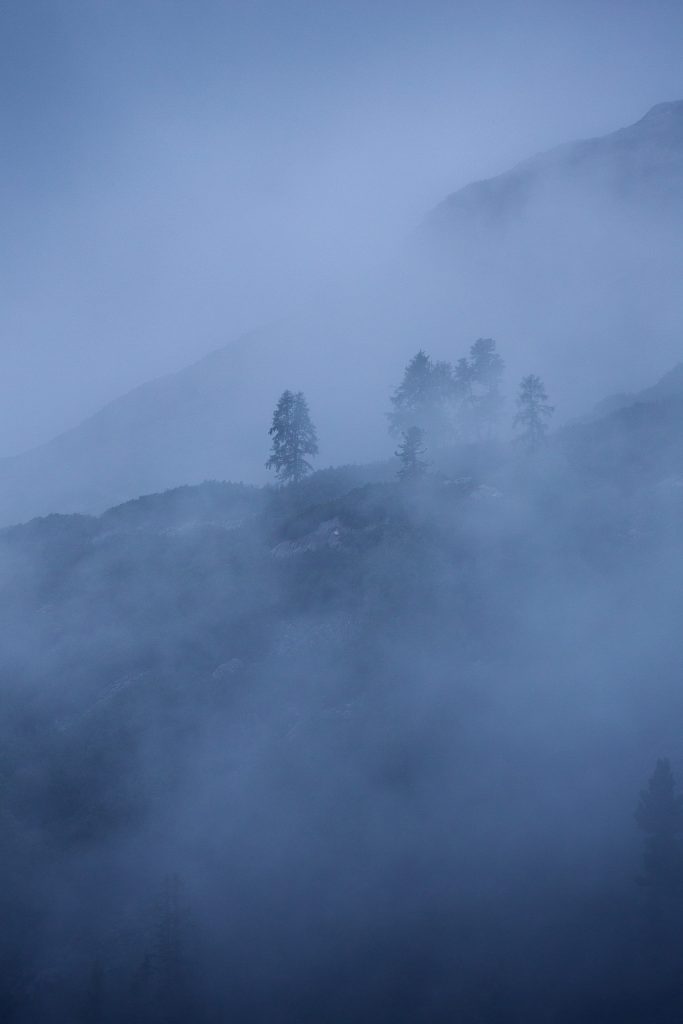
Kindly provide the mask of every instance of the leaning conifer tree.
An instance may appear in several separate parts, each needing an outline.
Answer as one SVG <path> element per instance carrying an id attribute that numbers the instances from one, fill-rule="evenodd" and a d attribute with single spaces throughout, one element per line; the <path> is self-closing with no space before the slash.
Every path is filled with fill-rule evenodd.
<path id="1" fill-rule="evenodd" d="M 317 435 L 311 420 L 307 403 L 302 391 L 296 393 L 286 390 L 280 398 L 275 409 L 269 434 L 272 438 L 271 454 L 266 464 L 267 468 L 274 469 L 281 483 L 297 483 L 311 471 L 312 467 L 306 456 L 314 456 L 318 453 Z"/>

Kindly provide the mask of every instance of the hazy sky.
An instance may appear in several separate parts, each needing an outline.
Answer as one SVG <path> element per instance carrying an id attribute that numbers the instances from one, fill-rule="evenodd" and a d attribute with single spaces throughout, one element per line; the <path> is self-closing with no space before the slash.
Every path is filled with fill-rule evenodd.
<path id="1" fill-rule="evenodd" d="M 529 154 L 574 137 L 603 133 L 638 119 L 655 102 L 683 97 L 683 6 L 680 2 L 618 2 L 512 3 L 357 0 L 0 0 L 0 199 L 2 218 L 0 329 L 0 453 L 9 454 L 46 439 L 141 380 L 178 367 L 228 340 L 238 331 L 305 305 L 309 296 L 352 267 L 361 272 L 383 259 L 431 206 L 456 187 L 499 171 Z"/>

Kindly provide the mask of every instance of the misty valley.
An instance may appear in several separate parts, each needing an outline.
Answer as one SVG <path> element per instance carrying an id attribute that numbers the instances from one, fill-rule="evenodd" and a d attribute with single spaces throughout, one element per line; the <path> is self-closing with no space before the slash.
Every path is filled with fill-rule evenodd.
<path id="1" fill-rule="evenodd" d="M 98 515 L 56 514 L 5 529 L 0 536 L 3 710 L 0 766 L 3 869 L 0 1002 L 2 1021 L 488 1021 L 674 1021 L 683 1005 L 683 801 L 673 765 L 681 764 L 683 543 L 683 372 L 680 365 L 643 393 L 607 400 L 583 419 L 551 431 L 552 410 L 539 377 L 526 377 L 517 396 L 516 437 L 507 440 L 500 429 L 516 403 L 503 390 L 504 363 L 492 339 L 480 339 L 458 363 L 433 362 L 422 350 L 411 360 L 389 406 L 397 457 L 381 462 L 310 471 L 318 441 L 304 395 L 285 391 L 273 416 L 271 462 L 283 483 L 259 487 L 213 481 L 140 497 Z"/>

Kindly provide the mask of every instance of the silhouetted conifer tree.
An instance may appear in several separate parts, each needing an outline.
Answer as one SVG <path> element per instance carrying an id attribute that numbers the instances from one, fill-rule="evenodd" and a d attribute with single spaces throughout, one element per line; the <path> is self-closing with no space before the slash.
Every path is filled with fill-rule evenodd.
<path id="1" fill-rule="evenodd" d="M 548 423 L 554 411 L 554 407 L 547 403 L 548 396 L 542 381 L 538 376 L 531 374 L 522 379 L 517 400 L 517 412 L 514 418 L 513 427 L 519 428 L 518 439 L 529 452 L 535 452 L 545 441 L 548 429 Z"/>
<path id="2" fill-rule="evenodd" d="M 403 441 L 395 453 L 400 461 L 398 475 L 401 480 L 413 480 L 423 475 L 428 468 L 428 464 L 422 457 L 426 451 L 423 441 L 423 431 L 418 427 L 413 426 L 403 433 Z"/>
<path id="3" fill-rule="evenodd" d="M 683 852 L 681 848 L 681 834 L 683 830 L 683 800 L 676 792 L 675 779 L 668 759 L 659 759 L 645 789 L 641 792 L 635 815 L 638 826 L 646 835 L 642 861 L 642 871 L 638 879 L 645 895 L 643 925 L 638 952 L 639 982 L 644 998 L 640 1011 L 633 1019 L 671 1022 L 680 1020 L 683 1003 L 683 951 L 680 938 L 683 921 L 681 898 L 683 891 Z"/>
<path id="4" fill-rule="evenodd" d="M 392 408 L 389 413 L 390 432 L 398 437 L 413 427 L 417 427 L 436 445 L 447 443 L 451 436 L 451 405 L 454 391 L 452 369 L 449 363 L 444 361 L 435 362 L 421 349 L 407 364 L 402 382 L 395 390 L 391 398 Z"/>
<path id="5" fill-rule="evenodd" d="M 639 881 L 654 891 L 671 894 L 683 884 L 683 859 L 679 837 L 683 829 L 683 799 L 675 794 L 675 783 L 670 763 L 667 759 L 659 759 L 646 789 L 641 792 L 636 813 L 636 820 L 639 827 L 647 836 L 643 860 L 643 871 Z"/>
<path id="6" fill-rule="evenodd" d="M 279 480 L 283 483 L 298 482 L 311 471 L 312 467 L 305 456 L 315 456 L 318 452 L 317 435 L 311 420 L 307 403 L 302 391 L 296 393 L 286 390 L 279 399 L 273 415 L 272 425 L 269 431 L 272 441 L 271 455 L 265 466 L 275 470 Z"/>
<path id="7" fill-rule="evenodd" d="M 488 338 L 480 338 L 471 345 L 468 367 L 468 400 L 472 410 L 475 433 L 478 438 L 493 435 L 503 403 L 503 399 L 500 390 L 504 369 L 504 361 L 497 351 L 494 339 Z"/>
<path id="8" fill-rule="evenodd" d="M 453 371 L 454 392 L 457 399 L 463 401 L 471 400 L 473 380 L 472 367 L 469 361 L 466 357 L 461 357 L 457 362 Z"/>

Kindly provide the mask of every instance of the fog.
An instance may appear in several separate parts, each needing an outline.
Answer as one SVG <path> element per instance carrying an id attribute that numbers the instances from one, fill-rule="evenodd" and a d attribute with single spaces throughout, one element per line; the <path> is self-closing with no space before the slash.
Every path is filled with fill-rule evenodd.
<path id="1" fill-rule="evenodd" d="M 102 517 L 52 517 L 2 534 L 4 876 L 3 1009 L 9 1020 L 257 1020 L 448 1020 L 456 1010 L 465 1020 L 570 1019 L 603 1011 L 623 1020 L 624 1005 L 678 1008 L 677 888 L 658 862 L 647 862 L 633 818 L 637 797 L 658 758 L 670 754 L 680 771 L 680 480 L 661 486 L 680 461 L 680 446 L 659 423 L 656 400 L 642 422 L 609 418 L 560 436 L 533 462 L 504 446 L 452 450 L 422 481 L 395 484 L 393 464 L 315 474 L 301 484 L 268 492 L 216 484 L 130 503 Z M 613 424 L 627 451 L 616 456 Z"/>
<path id="2" fill-rule="evenodd" d="M 681 20 L 678 5 L 602 4 L 421 4 L 205 3 L 199 17 L 186 4 L 37 2 L 3 7 L 2 111 L 6 141 L 3 176 L 1 451 L 8 456 L 50 439 L 128 388 L 182 366 L 255 327 L 307 312 L 312 301 L 350 284 L 371 290 L 372 276 L 397 259 L 411 232 L 449 191 L 500 172 L 528 155 L 573 138 L 601 134 L 633 121 L 656 102 L 683 95 L 678 48 Z M 450 318 L 459 334 L 457 306 Z M 478 324 L 474 336 L 492 331 Z"/>
<path id="3" fill-rule="evenodd" d="M 347 1023 L 678 1022 L 683 1004 L 683 775 L 680 612 L 683 571 L 683 381 L 680 272 L 683 217 L 683 12 L 673 3 L 250 3 L 36 1 L 0 9 L 0 104 L 7 142 L 0 170 L 3 370 L 0 383 L 0 571 L 0 1020 L 2 1024 Z"/>

